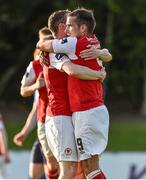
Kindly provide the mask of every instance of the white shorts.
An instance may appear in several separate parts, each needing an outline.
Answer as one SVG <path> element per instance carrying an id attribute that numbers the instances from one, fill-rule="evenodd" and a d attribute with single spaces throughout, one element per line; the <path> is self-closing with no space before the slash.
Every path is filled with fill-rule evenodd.
<path id="1" fill-rule="evenodd" d="M 107 145 L 108 140 L 109 120 L 109 115 L 106 106 L 102 105 L 104 106 L 101 106 L 84 111 L 76 112 L 73 113 L 72 118 L 75 130 L 75 136 L 77 145 L 79 160 L 84 160 L 89 158 L 93 155 L 100 155 L 105 149 Z"/>
<path id="2" fill-rule="evenodd" d="M 54 117 L 47 116 L 46 119 L 45 127 L 47 139 L 49 146 L 57 161 L 77 161 L 77 151 L 75 139 L 73 126 L 71 116 L 52 116 Z"/>

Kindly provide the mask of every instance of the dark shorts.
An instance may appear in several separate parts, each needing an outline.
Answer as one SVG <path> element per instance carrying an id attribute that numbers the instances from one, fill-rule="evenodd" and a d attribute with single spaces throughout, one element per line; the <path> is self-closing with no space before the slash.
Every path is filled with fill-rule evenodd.
<path id="1" fill-rule="evenodd" d="M 33 163 L 46 163 L 46 161 L 44 155 L 42 151 L 41 145 L 38 140 L 36 140 L 33 145 L 31 153 L 31 157 L 30 161 Z"/>

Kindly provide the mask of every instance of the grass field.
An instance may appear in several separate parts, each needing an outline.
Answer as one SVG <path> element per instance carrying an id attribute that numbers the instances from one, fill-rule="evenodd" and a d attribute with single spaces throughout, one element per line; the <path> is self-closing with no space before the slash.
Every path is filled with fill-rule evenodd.
<path id="1" fill-rule="evenodd" d="M 111 122 L 110 127 L 109 137 L 109 141 L 108 145 L 107 150 L 112 151 L 146 151 L 146 143 L 145 139 L 146 133 L 146 122 L 142 121 L 138 121 L 134 122 L 130 121 L 131 122 L 127 122 L 123 121 L 125 122 Z"/>
<path id="2" fill-rule="evenodd" d="M 10 150 L 11 149 L 29 149 L 31 148 L 33 143 L 36 138 L 36 133 L 35 129 L 32 131 L 24 143 L 25 144 L 21 147 L 16 146 L 13 142 L 13 139 L 14 135 L 20 131 L 24 124 L 25 123 L 19 120 L 19 121 L 14 120 L 16 121 L 5 121 L 5 125 L 7 130 L 8 138 L 8 142 Z"/>
<path id="3" fill-rule="evenodd" d="M 120 121 L 121 122 L 115 121 L 117 122 L 113 121 L 110 122 L 109 141 L 107 148 L 107 151 L 146 151 L 146 143 L 145 139 L 146 133 L 146 121 L 137 121 L 139 120 L 132 122 L 134 121 L 125 121 L 124 119 L 124 122 Z M 25 142 L 23 147 L 17 147 L 13 142 L 13 137 L 22 127 L 24 123 L 25 122 L 15 121 L 17 120 L 13 121 L 6 122 L 6 126 L 8 134 L 9 140 L 9 148 L 12 149 L 27 149 L 31 148 L 36 136 L 36 131 L 33 131 Z"/>

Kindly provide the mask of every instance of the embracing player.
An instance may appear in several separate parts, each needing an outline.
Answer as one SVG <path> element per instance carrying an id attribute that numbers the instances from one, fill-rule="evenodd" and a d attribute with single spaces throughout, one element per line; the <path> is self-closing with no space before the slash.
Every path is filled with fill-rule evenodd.
<path id="1" fill-rule="evenodd" d="M 73 113 L 72 117 L 74 125 L 75 131 L 75 135 L 78 148 L 78 152 L 86 177 L 90 179 L 104 179 L 105 177 L 103 173 L 100 169 L 99 160 L 99 156 L 105 149 L 107 144 L 108 138 L 109 116 L 106 106 L 104 105 L 102 84 L 101 80 L 90 81 L 86 81 L 78 79 L 72 76 L 68 76 L 68 88 L 69 98 L 71 110 Z M 100 64 L 97 61 L 97 59 L 93 59 L 89 61 L 85 61 L 84 59 L 80 58 L 80 52 L 85 49 L 89 45 L 93 46 L 98 48 L 98 56 L 97 57 L 105 61 L 110 61 L 112 57 L 109 52 L 99 48 L 100 48 L 100 44 L 98 40 L 95 35 L 92 35 L 96 23 L 92 11 L 85 9 L 77 9 L 70 13 L 67 18 L 67 26 L 66 30 L 68 34 L 72 36 L 61 40 L 56 40 L 41 42 L 38 43 L 38 46 L 41 50 L 54 52 L 57 53 L 66 53 L 73 63 L 85 66 L 95 70 L 100 70 L 101 68 Z M 66 66 L 67 62 L 65 62 L 62 68 Z"/>

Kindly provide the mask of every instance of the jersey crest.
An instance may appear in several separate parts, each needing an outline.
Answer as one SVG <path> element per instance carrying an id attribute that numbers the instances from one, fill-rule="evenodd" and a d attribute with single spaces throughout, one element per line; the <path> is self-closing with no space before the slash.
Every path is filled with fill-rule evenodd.
<path id="1" fill-rule="evenodd" d="M 67 43 L 68 41 L 66 37 L 62 39 L 61 44 Z"/>

